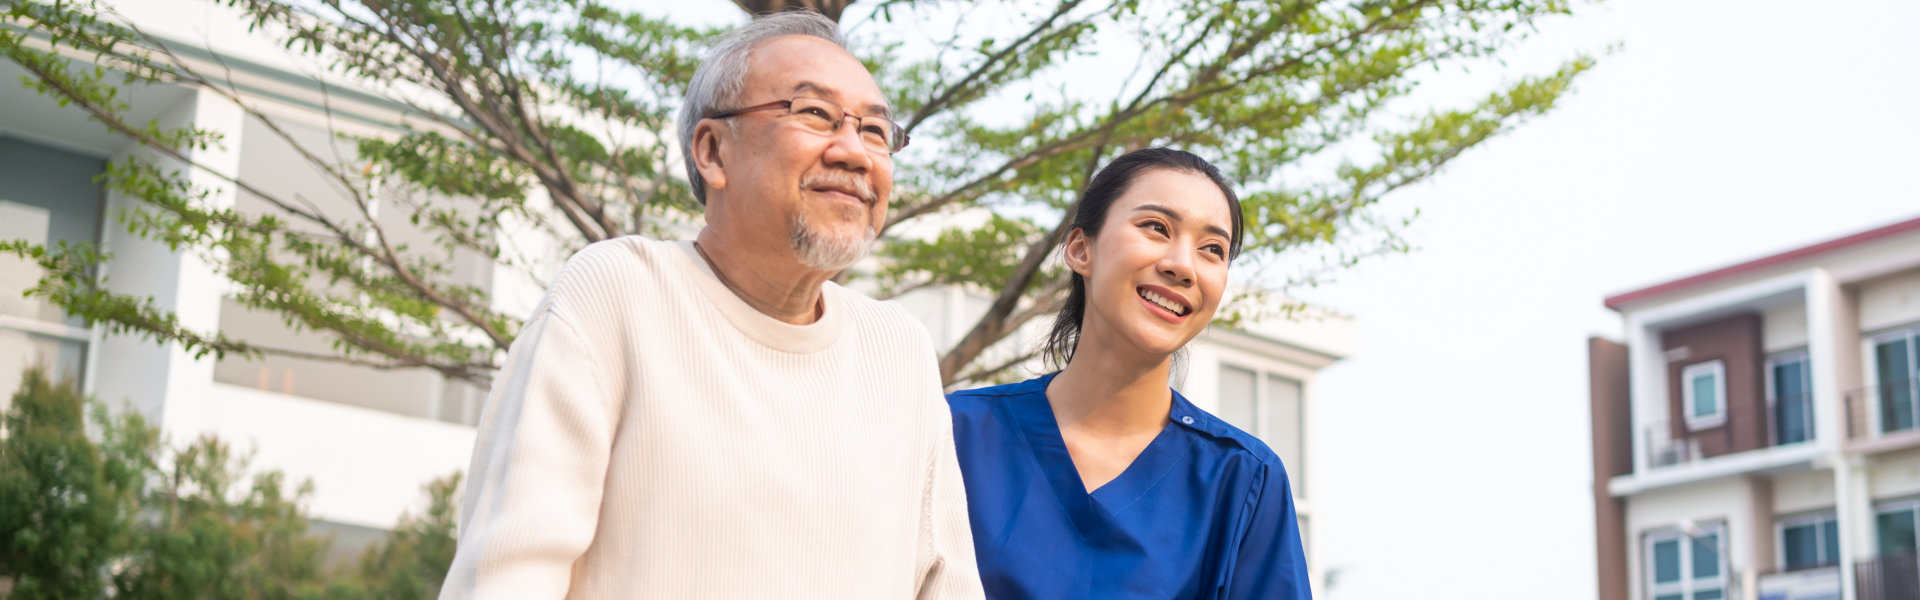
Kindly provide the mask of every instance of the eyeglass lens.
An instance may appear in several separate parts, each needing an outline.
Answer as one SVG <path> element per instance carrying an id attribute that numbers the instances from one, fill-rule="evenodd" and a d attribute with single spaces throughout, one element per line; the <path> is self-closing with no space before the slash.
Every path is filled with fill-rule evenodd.
<path id="1" fill-rule="evenodd" d="M 818 133 L 828 135 L 833 134 L 849 115 L 842 107 L 827 101 L 802 97 L 793 99 L 789 108 L 790 114 L 800 117 L 800 121 Z M 896 146 L 896 125 L 886 119 L 878 117 L 857 117 L 859 137 L 865 146 L 874 151 L 890 154 L 898 150 Z"/>

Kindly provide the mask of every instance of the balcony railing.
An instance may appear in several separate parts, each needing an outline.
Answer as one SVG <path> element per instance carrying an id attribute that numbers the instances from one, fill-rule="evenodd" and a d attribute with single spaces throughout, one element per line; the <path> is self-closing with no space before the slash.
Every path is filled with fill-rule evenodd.
<path id="1" fill-rule="evenodd" d="M 1912 554 L 1882 556 L 1857 562 L 1855 567 L 1858 600 L 1920 600 L 1920 557 Z"/>
<path id="2" fill-rule="evenodd" d="M 1886 435 L 1920 431 L 1920 386 L 1920 379 L 1909 378 L 1861 388 L 1848 392 L 1845 397 L 1848 439 L 1867 439 Z"/>
<path id="3" fill-rule="evenodd" d="M 1771 426 L 1772 430 L 1771 445 L 1780 446 L 1815 440 L 1815 418 L 1811 395 L 1806 393 L 1798 393 L 1778 397 L 1773 400 Z"/>
<path id="4" fill-rule="evenodd" d="M 1699 443 L 1708 440 L 1717 441 L 1721 448 L 1731 449 L 1735 420 L 1730 414 L 1727 421 L 1716 427 L 1700 431 L 1678 438 L 1672 437 L 1672 428 L 1666 420 L 1649 423 L 1644 432 L 1648 451 L 1649 467 L 1660 468 L 1698 460 L 1705 458 Z"/>
<path id="5" fill-rule="evenodd" d="M 1841 575 L 1839 565 L 1829 565 L 1782 572 L 1765 572 L 1759 575 L 1757 582 L 1757 599 L 1762 600 L 1838 600 L 1841 596 Z"/>

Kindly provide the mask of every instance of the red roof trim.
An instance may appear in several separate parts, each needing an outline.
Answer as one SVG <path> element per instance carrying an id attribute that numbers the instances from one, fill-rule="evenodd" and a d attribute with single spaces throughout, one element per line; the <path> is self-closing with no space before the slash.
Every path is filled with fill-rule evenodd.
<path id="1" fill-rule="evenodd" d="M 1803 258 L 1873 241 L 1911 231 L 1920 230 L 1920 217 L 1871 230 L 1695 275 L 1645 288 L 1607 297 L 1604 302 L 1605 306 L 1616 311 L 1628 304 L 1692 287 L 1779 265 Z"/>

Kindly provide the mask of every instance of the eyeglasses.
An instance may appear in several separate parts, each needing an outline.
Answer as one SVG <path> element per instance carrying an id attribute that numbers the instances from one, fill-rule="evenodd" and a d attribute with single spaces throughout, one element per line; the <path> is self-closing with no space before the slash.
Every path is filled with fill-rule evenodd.
<path id="1" fill-rule="evenodd" d="M 901 126 L 883 117 L 853 115 L 837 104 L 816 98 L 796 97 L 792 99 L 716 112 L 704 117 L 712 119 L 723 119 L 750 112 L 783 109 L 799 123 L 809 130 L 824 136 L 830 136 L 836 133 L 849 116 L 857 121 L 859 138 L 869 151 L 889 155 L 897 152 L 907 145 L 909 137 Z"/>

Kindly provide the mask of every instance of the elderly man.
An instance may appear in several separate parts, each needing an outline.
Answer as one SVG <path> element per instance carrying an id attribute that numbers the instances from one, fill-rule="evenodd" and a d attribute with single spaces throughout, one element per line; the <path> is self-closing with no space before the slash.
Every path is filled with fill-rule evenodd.
<path id="1" fill-rule="evenodd" d="M 463 506 L 458 548 L 442 597 L 533 598 L 979 598 L 981 594 L 951 430 L 928 335 L 904 310 L 838 287 L 829 278 L 864 255 L 888 209 L 893 153 L 907 142 L 870 73 L 845 50 L 833 22 L 808 12 L 767 16 L 719 39 L 693 79 L 679 124 L 692 186 L 705 205 L 707 225 L 691 243 L 624 238 L 595 244 L 571 258 L 509 353 L 482 418 Z"/>

